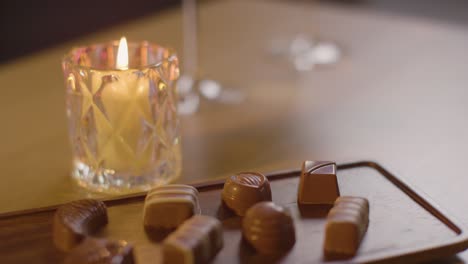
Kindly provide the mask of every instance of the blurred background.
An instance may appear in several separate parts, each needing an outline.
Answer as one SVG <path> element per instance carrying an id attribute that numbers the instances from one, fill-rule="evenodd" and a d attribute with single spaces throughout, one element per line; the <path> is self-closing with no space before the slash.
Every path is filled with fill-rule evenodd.
<path id="1" fill-rule="evenodd" d="M 145 15 L 157 13 L 165 9 L 177 7 L 181 5 L 181 0 L 81 0 L 76 2 L 59 0 L 25 0 L 9 1 L 1 0 L 0 5 L 0 32 L 2 40 L 0 44 L 0 64 L 8 61 L 58 44 L 89 33 L 98 31 L 110 26 L 114 26 Z M 321 1 L 355 6 L 361 8 L 376 9 L 396 13 L 418 16 L 429 17 L 457 24 L 468 24 L 467 12 L 468 8 L 468 1 L 460 0 L 414 0 L 410 1 L 402 0 L 323 0 Z M 299 1 L 306 2 L 311 0 L 286 0 L 290 1 Z M 217 0 L 204 0 L 198 2 L 215 1 Z"/>

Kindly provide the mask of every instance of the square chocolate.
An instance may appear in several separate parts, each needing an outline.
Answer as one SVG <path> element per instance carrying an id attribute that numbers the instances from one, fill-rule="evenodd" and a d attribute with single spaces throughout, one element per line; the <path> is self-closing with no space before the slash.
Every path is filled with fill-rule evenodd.
<path id="1" fill-rule="evenodd" d="M 329 161 L 304 161 L 298 190 L 298 203 L 308 205 L 333 205 L 336 199 L 340 196 L 339 191 L 336 174 L 336 163 Z"/>

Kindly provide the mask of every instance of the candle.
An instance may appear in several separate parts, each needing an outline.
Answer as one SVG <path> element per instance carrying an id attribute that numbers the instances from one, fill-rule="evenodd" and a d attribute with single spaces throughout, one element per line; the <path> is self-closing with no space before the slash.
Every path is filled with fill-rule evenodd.
<path id="1" fill-rule="evenodd" d="M 81 185 L 103 191 L 123 191 L 147 189 L 155 185 L 170 182 L 179 176 L 181 169 L 180 139 L 176 105 L 177 101 L 175 82 L 178 76 L 178 60 L 170 50 L 146 43 L 128 45 L 124 37 L 117 46 L 96 45 L 91 47 L 74 49 L 64 60 L 63 66 L 67 81 L 67 103 L 70 125 L 70 134 L 74 152 L 74 163 L 73 176 Z"/>

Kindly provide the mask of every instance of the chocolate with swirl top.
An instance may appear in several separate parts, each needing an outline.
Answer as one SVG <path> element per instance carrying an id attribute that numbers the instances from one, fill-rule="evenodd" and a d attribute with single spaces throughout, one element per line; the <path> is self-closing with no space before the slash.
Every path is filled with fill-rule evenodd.
<path id="1" fill-rule="evenodd" d="M 101 201 L 90 199 L 84 199 L 71 202 L 60 207 L 59 207 L 55 213 L 53 221 L 53 240 L 56 247 L 64 251 L 68 251 L 77 245 L 87 236 L 95 232 L 99 229 L 107 224 L 108 222 L 107 210 L 105 204 Z"/>
<path id="2" fill-rule="evenodd" d="M 83 242 L 69 253 L 64 262 L 66 264 L 134 264 L 133 247 L 123 240 L 115 241 L 111 241 L 104 239 L 86 238 Z"/>
<path id="3" fill-rule="evenodd" d="M 289 250 L 295 245 L 295 230 L 293 220 L 289 213 L 286 209 L 271 202 L 262 202 L 256 204 L 248 210 L 243 220 L 242 226 L 243 236 L 257 251 L 263 254 L 280 254 Z"/>
<path id="4" fill-rule="evenodd" d="M 222 193 L 222 198 L 226 206 L 233 210 L 237 215 L 244 216 L 246 212 L 250 207 L 259 202 L 272 200 L 270 185 L 267 178 L 263 174 L 256 172 L 243 172 L 238 174 L 230 176 L 226 181 Z"/>

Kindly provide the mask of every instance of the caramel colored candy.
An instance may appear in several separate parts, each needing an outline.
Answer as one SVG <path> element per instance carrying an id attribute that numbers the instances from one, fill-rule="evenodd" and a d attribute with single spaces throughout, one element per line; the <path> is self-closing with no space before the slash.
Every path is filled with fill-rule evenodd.
<path id="1" fill-rule="evenodd" d="M 54 215 L 53 224 L 53 240 L 56 247 L 64 251 L 68 251 L 80 243 L 88 235 L 93 233 L 108 223 L 107 210 L 105 204 L 101 201 L 90 199 L 85 199 L 68 203 L 58 208 Z"/>
<path id="2" fill-rule="evenodd" d="M 330 211 L 327 218 L 325 233 L 324 250 L 325 256 L 330 259 L 348 258 L 355 255 L 359 247 L 361 241 L 366 232 L 369 221 L 369 204 L 366 198 L 344 196 L 337 199 L 334 206 Z"/>
<path id="3" fill-rule="evenodd" d="M 210 216 L 196 215 L 183 223 L 179 228 L 165 239 L 162 244 L 162 249 L 164 256 L 164 264 L 190 264 L 207 263 L 216 256 L 223 246 L 223 235 L 222 226 L 219 220 Z"/>
<path id="4" fill-rule="evenodd" d="M 261 202 L 251 207 L 247 212 L 243 220 L 242 226 L 243 236 L 257 251 L 263 254 L 276 254 L 285 252 L 292 248 L 295 243 L 295 232 L 293 220 L 292 218 L 286 209 L 271 202 Z"/>
<path id="5" fill-rule="evenodd" d="M 302 171 L 298 191 L 298 203 L 306 205 L 332 205 L 339 195 L 339 191 L 336 174 L 336 165 L 334 162 L 322 161 L 305 161 L 302 167 Z"/>
<path id="6" fill-rule="evenodd" d="M 250 207 L 259 202 L 272 200 L 270 185 L 268 179 L 263 174 L 255 172 L 243 172 L 229 177 L 226 181 L 222 193 L 222 198 L 226 206 L 235 212 L 238 216 L 244 216 L 246 212 Z"/>
<path id="7" fill-rule="evenodd" d="M 198 197 L 198 191 L 193 187 L 188 185 L 174 184 L 157 187 L 148 192 L 145 200 L 143 217 L 144 219 L 144 226 L 146 230 L 171 229 L 176 228 L 186 220 L 195 214 L 200 212 Z"/>
<path id="8" fill-rule="evenodd" d="M 134 264 L 133 247 L 124 241 L 110 241 L 103 239 L 86 238 L 81 244 L 73 249 L 68 255 L 65 260 L 64 264 Z"/>

